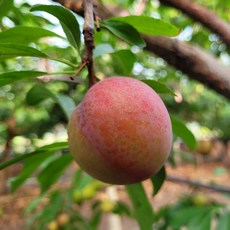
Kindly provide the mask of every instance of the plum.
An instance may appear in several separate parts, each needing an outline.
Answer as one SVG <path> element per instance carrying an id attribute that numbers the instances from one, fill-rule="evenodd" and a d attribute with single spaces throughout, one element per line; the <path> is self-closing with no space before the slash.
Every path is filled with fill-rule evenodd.
<path id="1" fill-rule="evenodd" d="M 170 153 L 172 142 L 172 128 L 170 118 L 167 110 L 163 102 L 156 92 L 146 84 L 139 80 L 133 78 L 120 76 L 113 76 L 105 79 L 97 83 L 89 89 L 82 101 L 73 112 L 68 125 L 68 136 L 70 151 L 81 168 L 90 175 L 97 179 L 107 183 L 116 184 L 127 184 L 136 183 L 151 177 L 159 171 L 166 161 Z"/>

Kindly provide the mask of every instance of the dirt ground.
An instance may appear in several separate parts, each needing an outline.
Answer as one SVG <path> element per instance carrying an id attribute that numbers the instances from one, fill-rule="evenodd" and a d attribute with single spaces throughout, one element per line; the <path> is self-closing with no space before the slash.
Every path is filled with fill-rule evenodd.
<path id="1" fill-rule="evenodd" d="M 39 195 L 40 190 L 37 184 L 33 182 L 29 182 L 14 193 L 0 194 L 0 230 L 24 230 L 25 217 L 23 217 L 23 210 L 35 197 Z M 195 180 L 204 183 L 212 183 L 230 188 L 230 170 L 229 165 L 223 164 L 223 162 L 201 161 L 197 165 L 186 163 L 182 163 L 178 166 L 174 168 L 170 166 L 166 167 L 167 174 L 190 180 Z M 230 204 L 230 199 L 225 197 L 223 194 L 210 190 L 195 188 L 188 184 L 182 184 L 166 181 L 158 194 L 153 198 L 151 197 L 152 191 L 152 187 L 150 181 L 145 181 L 144 184 L 147 193 L 150 198 L 154 208 L 157 209 L 165 205 L 174 203 L 184 195 L 196 192 L 205 192 L 205 195 L 214 201 L 221 203 L 226 203 Z M 119 186 L 118 188 L 120 199 L 128 199 L 123 187 Z M 130 230 L 138 229 L 135 224 L 131 221 L 126 223 L 126 229 L 132 229 Z M 75 163 L 67 172 L 67 178 L 70 177 L 72 170 L 76 168 Z"/>

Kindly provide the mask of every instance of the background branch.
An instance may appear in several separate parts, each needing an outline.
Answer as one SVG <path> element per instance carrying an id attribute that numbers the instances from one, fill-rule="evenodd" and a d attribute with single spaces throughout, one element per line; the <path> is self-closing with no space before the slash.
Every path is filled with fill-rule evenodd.
<path id="1" fill-rule="evenodd" d="M 220 18 L 214 13 L 209 10 L 203 6 L 196 3 L 190 0 L 159 0 L 160 2 L 174 7 L 180 10 L 196 21 L 200 22 L 202 24 L 221 37 L 221 38 L 230 49 L 230 25 L 226 22 Z"/>
<path id="2" fill-rule="evenodd" d="M 226 193 L 230 193 L 230 188 L 225 187 L 218 185 L 210 185 L 202 183 L 198 181 L 190 180 L 174 176 L 170 175 L 167 175 L 166 180 L 172 182 L 177 183 L 190 185 L 194 187 L 204 188 L 205 189 L 212 190 L 216 192 Z"/>
<path id="3" fill-rule="evenodd" d="M 209 54 L 204 50 L 196 46 L 187 44 L 170 38 L 164 37 L 152 37 L 144 36 L 145 40 L 147 44 L 146 50 L 151 52 L 157 55 L 165 60 L 172 66 L 179 69 L 189 77 L 198 81 L 208 86 L 209 88 L 214 90 L 228 99 L 230 99 L 230 77 L 229 79 L 230 68 L 225 66 L 214 57 Z M 119 16 L 119 12 L 116 12 L 116 10 L 111 11 L 106 7 L 104 5 L 98 4 L 97 9 L 98 16 L 102 19 L 104 19 L 115 16 Z M 78 9 L 72 4 L 71 9 L 77 13 L 82 15 L 82 10 Z M 65 0 L 53 0 L 64 5 Z M 214 28 L 216 24 L 213 25 L 208 28 Z M 212 19 L 209 24 L 215 23 Z M 217 21 L 222 21 L 219 17 Z M 186 1 L 188 4 L 187 0 L 179 1 L 181 2 Z M 226 35 L 225 36 L 230 38 L 230 36 Z M 210 10 L 204 9 L 208 12 Z M 164 1 L 166 4 L 166 0 Z"/>
<path id="4" fill-rule="evenodd" d="M 166 37 L 151 37 L 145 36 L 146 45 L 146 50 L 152 52 L 167 61 L 170 65 L 175 67 L 192 78 L 206 85 L 210 88 L 230 99 L 230 78 L 229 76 L 230 72 L 230 68 L 224 65 L 215 58 L 207 53 L 199 47 L 181 42 L 175 39 L 171 39 Z"/>

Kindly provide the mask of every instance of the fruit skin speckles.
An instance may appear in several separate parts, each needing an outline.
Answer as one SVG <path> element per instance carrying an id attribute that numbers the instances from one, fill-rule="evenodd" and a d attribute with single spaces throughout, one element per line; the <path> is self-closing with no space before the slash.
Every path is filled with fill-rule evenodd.
<path id="1" fill-rule="evenodd" d="M 89 90 L 80 104 L 74 111 L 68 125 L 68 133 L 70 150 L 76 161 L 87 173 L 96 178 L 107 183 L 118 184 L 126 184 L 135 183 L 146 179 L 157 173 L 164 164 L 168 157 L 171 149 L 172 139 L 172 130 L 171 123 L 168 112 L 164 104 L 158 95 L 146 84 L 136 79 L 125 77 L 110 77 L 97 83 Z"/>

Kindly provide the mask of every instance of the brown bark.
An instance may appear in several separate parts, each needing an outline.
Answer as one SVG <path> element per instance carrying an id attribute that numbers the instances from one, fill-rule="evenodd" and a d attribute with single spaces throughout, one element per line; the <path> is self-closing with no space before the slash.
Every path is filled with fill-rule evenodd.
<path id="1" fill-rule="evenodd" d="M 210 55 L 200 48 L 194 45 L 189 45 L 185 43 L 179 41 L 175 39 L 171 39 L 166 37 L 151 37 L 145 36 L 145 40 L 147 45 L 146 50 L 154 53 L 165 60 L 171 65 L 175 67 L 183 72 L 192 78 L 206 85 L 210 88 L 230 99 L 230 68 L 225 66 L 217 60 L 217 59 Z"/>
<path id="2" fill-rule="evenodd" d="M 84 22 L 84 26 L 83 31 L 85 44 L 86 48 L 83 57 L 83 63 L 86 63 L 88 71 L 89 85 L 89 87 L 96 83 L 96 78 L 94 68 L 93 56 L 94 42 L 94 9 L 93 0 L 83 0 L 84 12 L 84 18 L 85 18 Z"/>
<path id="3" fill-rule="evenodd" d="M 230 68 L 226 67 L 215 58 L 202 49 L 193 45 L 190 45 L 170 38 L 164 37 L 155 37 L 143 36 L 147 44 L 146 50 L 147 50 L 159 56 L 165 60 L 171 65 L 176 68 L 177 68 L 186 74 L 192 79 L 198 80 L 200 82 L 206 85 L 220 94 L 225 96 L 226 98 L 230 99 Z M 116 14 L 117 11 L 108 9 L 104 6 L 98 4 L 97 9 L 98 16 L 99 16 L 103 19 L 119 15 L 119 13 Z M 73 3 L 71 6 L 71 9 L 78 13 L 82 14 L 82 9 L 76 8 Z M 66 0 L 53 0 L 65 5 Z"/>
<path id="4" fill-rule="evenodd" d="M 161 3 L 169 5 L 174 7 L 180 10 L 196 21 L 200 22 L 202 24 L 218 35 L 220 36 L 220 37 L 228 47 L 229 49 L 230 47 L 230 24 L 229 24 L 220 18 L 214 13 L 209 10 L 203 6 L 196 3 L 190 0 L 159 0 Z"/>
<path id="5" fill-rule="evenodd" d="M 186 184 L 191 186 L 195 188 L 201 188 L 214 191 L 215 192 L 225 193 L 229 194 L 230 193 L 230 189 L 229 187 L 225 187 L 218 185 L 205 184 L 199 181 L 190 180 L 178 177 L 177 176 L 167 175 L 166 180 L 175 183 Z"/>

